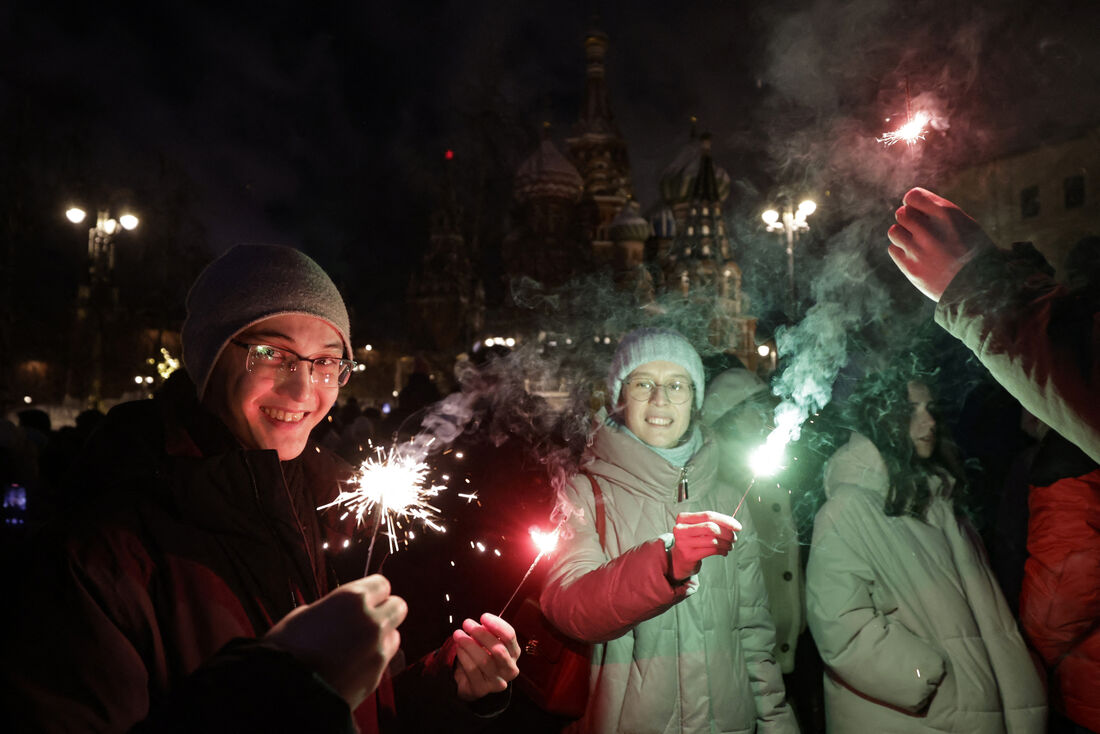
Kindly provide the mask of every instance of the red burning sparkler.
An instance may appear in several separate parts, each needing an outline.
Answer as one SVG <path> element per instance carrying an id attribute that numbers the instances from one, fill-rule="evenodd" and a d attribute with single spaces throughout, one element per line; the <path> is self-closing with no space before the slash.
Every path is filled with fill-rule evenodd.
<path id="1" fill-rule="evenodd" d="M 514 599 L 543 556 L 553 552 L 556 547 L 562 527 L 565 521 L 564 517 L 553 531 L 546 532 L 537 527 L 530 527 L 529 533 L 533 543 L 539 552 L 502 609 L 498 616 L 502 616 Z"/>

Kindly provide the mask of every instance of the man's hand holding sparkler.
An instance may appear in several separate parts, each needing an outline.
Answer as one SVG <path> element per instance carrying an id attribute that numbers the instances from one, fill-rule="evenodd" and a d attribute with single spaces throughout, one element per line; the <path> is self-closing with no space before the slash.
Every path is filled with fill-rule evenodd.
<path id="1" fill-rule="evenodd" d="M 732 516 L 712 511 L 703 512 L 686 512 L 678 514 L 673 532 L 674 543 L 669 550 L 670 565 L 669 572 L 670 581 L 678 582 L 687 579 L 699 571 L 703 559 L 710 556 L 718 555 L 725 556 L 730 552 L 736 539 L 736 533 L 742 529 L 742 525 Z"/>
<path id="2" fill-rule="evenodd" d="M 978 223 L 953 203 L 925 189 L 913 187 L 903 198 L 903 206 L 896 211 L 897 223 L 889 228 L 888 235 L 890 241 L 889 254 L 902 272 L 919 290 L 937 303 L 948 285 L 962 267 L 979 252 L 994 245 Z"/>
<path id="3" fill-rule="evenodd" d="M 376 689 L 386 668 L 400 646 L 400 635 L 397 629 L 407 614 L 407 606 L 404 600 L 390 594 L 390 584 L 386 578 L 376 574 L 344 584 L 316 602 L 293 610 L 268 632 L 265 639 L 291 654 L 310 667 L 348 702 L 352 711 Z"/>
<path id="4" fill-rule="evenodd" d="M 463 622 L 462 629 L 456 630 L 452 636 L 457 656 L 454 677 L 458 687 L 458 697 L 467 702 L 479 699 L 486 695 L 506 690 L 508 683 L 519 675 L 517 661 L 520 655 L 520 647 L 513 627 L 495 614 L 481 614 L 480 623 L 468 618 Z"/>

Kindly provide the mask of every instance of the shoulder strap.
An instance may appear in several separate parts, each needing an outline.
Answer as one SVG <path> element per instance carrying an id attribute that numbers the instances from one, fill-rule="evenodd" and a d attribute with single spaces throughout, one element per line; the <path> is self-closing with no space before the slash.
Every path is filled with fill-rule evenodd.
<path id="1" fill-rule="evenodd" d="M 590 473 L 584 472 L 591 484 L 595 501 L 595 522 L 601 547 L 605 544 L 606 526 L 606 519 L 603 495 L 602 491 L 594 477 Z"/>

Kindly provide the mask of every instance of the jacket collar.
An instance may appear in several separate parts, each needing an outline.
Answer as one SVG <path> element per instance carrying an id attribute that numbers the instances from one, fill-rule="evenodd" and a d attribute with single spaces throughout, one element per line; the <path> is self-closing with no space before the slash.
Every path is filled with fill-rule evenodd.
<path id="1" fill-rule="evenodd" d="M 595 433 L 584 467 L 585 471 L 607 478 L 630 492 L 663 501 L 676 501 L 678 484 L 685 475 L 689 485 L 702 491 L 715 485 L 717 480 L 717 455 L 712 441 L 705 436 L 701 449 L 683 466 L 674 466 L 642 442 L 622 430 L 614 423 L 601 422 Z M 692 490 L 691 497 L 698 496 Z"/>
<path id="2" fill-rule="evenodd" d="M 827 462 L 824 473 L 824 486 L 826 497 L 830 497 L 835 489 L 843 485 L 852 485 L 873 491 L 885 497 L 889 488 L 889 474 L 882 456 L 871 440 L 857 432 L 852 432 L 849 442 L 837 450 Z"/>

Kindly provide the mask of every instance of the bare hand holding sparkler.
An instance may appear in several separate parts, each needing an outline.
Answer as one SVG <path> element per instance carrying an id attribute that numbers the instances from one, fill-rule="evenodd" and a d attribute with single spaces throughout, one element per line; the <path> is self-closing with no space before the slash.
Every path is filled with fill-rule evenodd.
<path id="1" fill-rule="evenodd" d="M 670 550 L 670 578 L 676 580 L 686 579 L 698 572 L 704 558 L 716 555 L 726 556 L 736 540 L 736 533 L 742 529 L 742 524 L 731 516 L 712 511 L 678 513 L 673 531 L 675 541 Z"/>
<path id="2" fill-rule="evenodd" d="M 491 693 L 504 691 L 510 681 L 516 678 L 519 672 L 517 662 L 521 652 L 514 628 L 509 623 L 497 616 L 486 613 L 481 615 L 480 623 L 470 619 L 464 620 L 462 629 L 456 630 L 452 636 L 458 663 L 454 672 L 459 698 L 465 701 L 473 701 Z"/>
<path id="3" fill-rule="evenodd" d="M 407 614 L 407 605 L 401 597 L 391 596 L 389 581 L 380 575 L 372 575 L 340 586 L 318 601 L 295 609 L 278 622 L 265 636 L 265 640 L 286 651 L 313 670 L 346 700 L 353 710 L 376 689 L 387 666 L 400 646 L 400 633 L 396 630 Z"/>
<path id="4" fill-rule="evenodd" d="M 923 293 L 937 303 L 948 285 L 962 267 L 979 252 L 994 245 L 977 222 L 950 201 L 922 188 L 912 188 L 903 198 L 903 206 L 896 211 L 897 223 L 888 230 L 888 237 L 890 241 L 889 254 L 904 275 Z"/>

